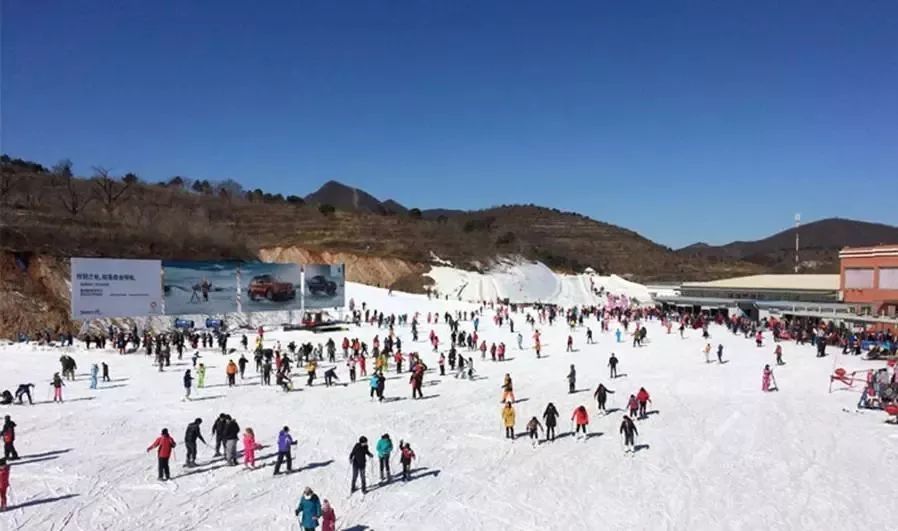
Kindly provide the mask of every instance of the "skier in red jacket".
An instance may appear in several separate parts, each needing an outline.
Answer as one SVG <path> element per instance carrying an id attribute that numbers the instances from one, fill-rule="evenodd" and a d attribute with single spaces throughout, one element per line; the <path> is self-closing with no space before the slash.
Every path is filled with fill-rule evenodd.
<path id="1" fill-rule="evenodd" d="M 587 411 L 586 407 L 581 405 L 576 408 L 573 413 L 571 419 L 576 425 L 575 436 L 580 433 L 581 429 L 585 438 L 587 434 L 587 428 L 589 420 Z"/>
<path id="2" fill-rule="evenodd" d="M 638 412 L 639 418 L 641 419 L 646 417 L 646 409 L 647 403 L 651 401 L 649 393 L 646 391 L 644 387 L 641 387 L 636 396 L 639 405 Z"/>
<path id="3" fill-rule="evenodd" d="M 157 454 L 158 458 L 158 480 L 163 481 L 170 480 L 169 460 L 172 456 L 173 448 L 177 445 L 165 427 L 158 438 L 146 449 L 149 453 L 153 448 L 158 448 Z"/>

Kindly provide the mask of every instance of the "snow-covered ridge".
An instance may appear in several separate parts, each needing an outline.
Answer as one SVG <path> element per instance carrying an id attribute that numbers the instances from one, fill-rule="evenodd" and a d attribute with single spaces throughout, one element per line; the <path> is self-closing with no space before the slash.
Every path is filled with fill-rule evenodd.
<path id="1" fill-rule="evenodd" d="M 473 301 L 504 299 L 518 303 L 530 303 L 539 302 L 565 305 L 604 304 L 607 299 L 606 292 L 618 296 L 625 296 L 644 304 L 649 303 L 652 299 L 648 289 L 644 286 L 615 275 L 601 276 L 591 270 L 575 275 L 555 273 L 543 263 L 508 259 L 498 262 L 485 272 L 468 271 L 437 264 L 426 274 L 435 281 L 433 288 L 441 295 L 448 295 L 450 299 Z"/>

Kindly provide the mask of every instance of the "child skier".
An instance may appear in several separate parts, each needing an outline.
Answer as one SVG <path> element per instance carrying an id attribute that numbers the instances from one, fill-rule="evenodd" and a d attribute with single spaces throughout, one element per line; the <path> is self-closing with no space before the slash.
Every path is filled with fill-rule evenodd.
<path id="1" fill-rule="evenodd" d="M 244 464 L 246 468 L 255 469 L 255 453 L 261 446 L 256 443 L 254 432 L 252 428 L 248 427 L 245 430 L 243 438 L 244 460 Z"/>
<path id="2" fill-rule="evenodd" d="M 409 443 L 403 443 L 400 440 L 400 460 L 402 467 L 402 475 L 403 481 L 410 481 L 410 467 L 411 463 L 416 457 L 416 456 Z"/>
<path id="3" fill-rule="evenodd" d="M 527 431 L 532 444 L 535 447 L 538 443 L 538 431 L 543 429 L 542 426 L 535 415 L 528 422 L 526 426 Z"/>
<path id="4" fill-rule="evenodd" d="M 62 379 L 58 373 L 54 373 L 54 374 L 51 384 L 54 390 L 53 401 L 63 403 L 62 388 L 65 385 Z"/>
<path id="5" fill-rule="evenodd" d="M 774 378 L 773 380 L 773 372 L 769 365 L 765 365 L 762 374 L 762 391 L 767 392 L 777 390 Z M 773 381 L 773 387 L 771 387 L 771 381 Z"/>
<path id="6" fill-rule="evenodd" d="M 636 417 L 638 410 L 639 406 L 638 401 L 635 396 L 631 394 L 629 398 L 627 407 L 629 412 L 630 417 Z"/>

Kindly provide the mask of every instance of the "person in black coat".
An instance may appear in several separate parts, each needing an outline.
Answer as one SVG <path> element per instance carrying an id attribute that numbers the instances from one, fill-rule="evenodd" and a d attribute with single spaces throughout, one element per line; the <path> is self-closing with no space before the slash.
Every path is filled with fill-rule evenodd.
<path id="1" fill-rule="evenodd" d="M 361 436 L 358 442 L 354 446 L 350 454 L 349 459 L 352 466 L 352 476 L 351 493 L 355 492 L 357 479 L 360 477 L 361 481 L 361 489 L 364 495 L 367 491 L 365 471 L 367 462 L 367 458 L 373 456 L 368 448 L 368 442 L 366 436 Z"/>
<path id="2" fill-rule="evenodd" d="M 203 444 L 207 444 L 200 431 L 200 426 L 202 422 L 202 418 L 196 418 L 193 422 L 189 423 L 186 429 L 184 438 L 187 451 L 186 466 L 196 466 L 197 444 L 197 440 L 203 441 Z"/>
<path id="3" fill-rule="evenodd" d="M 557 419 L 559 414 L 553 403 L 550 402 L 547 407 L 543 415 L 546 431 L 546 440 L 551 441 L 555 441 L 555 428 L 557 424 Z"/>
<path id="4" fill-rule="evenodd" d="M 629 416 L 624 415 L 620 428 L 620 432 L 624 438 L 624 445 L 628 451 L 633 451 L 635 444 L 635 436 L 639 435 L 635 424 Z"/>
<path id="5" fill-rule="evenodd" d="M 223 437 L 225 450 L 225 457 L 228 464 L 235 467 L 238 464 L 237 459 L 237 445 L 240 433 L 240 428 L 236 420 L 229 416 L 226 424 L 225 424 Z"/>
<path id="6" fill-rule="evenodd" d="M 615 392 L 603 386 L 605 385 L 600 383 L 594 394 L 594 397 L 597 401 L 598 411 L 602 412 L 606 412 L 606 403 L 608 394 L 612 394 Z"/>
<path id="7" fill-rule="evenodd" d="M 16 423 L 12 421 L 10 416 L 6 414 L 1 433 L 4 446 L 4 457 L 8 460 L 16 460 L 20 458 L 14 446 L 15 438 L 15 433 Z"/>
<path id="8" fill-rule="evenodd" d="M 215 438 L 215 452 L 214 456 L 217 457 L 221 455 L 221 448 L 223 445 L 225 427 L 228 419 L 228 415 L 222 412 L 213 424 L 212 429 L 212 433 Z"/>

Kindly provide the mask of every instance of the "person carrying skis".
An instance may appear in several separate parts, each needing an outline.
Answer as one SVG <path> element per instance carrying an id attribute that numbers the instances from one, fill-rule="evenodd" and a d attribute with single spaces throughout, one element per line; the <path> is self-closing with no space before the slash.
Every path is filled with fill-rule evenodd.
<path id="1" fill-rule="evenodd" d="M 310 487 L 306 487 L 295 511 L 295 515 L 300 518 L 300 525 L 304 531 L 313 531 L 318 525 L 318 521 L 321 516 L 321 505 L 318 496 L 314 493 Z"/>
<path id="2" fill-rule="evenodd" d="M 576 379 L 576 375 L 575 364 L 570 364 L 570 370 L 567 376 L 567 380 L 569 385 L 569 394 L 573 394 L 575 391 Z"/>
<path id="3" fill-rule="evenodd" d="M 533 416 L 527 423 L 526 428 L 529 438 L 532 442 L 534 446 L 538 443 L 538 434 L 539 430 L 543 430 L 542 424 L 538 421 L 537 417 Z"/>
<path id="4" fill-rule="evenodd" d="M 609 359 L 608 366 L 610 369 L 610 378 L 612 379 L 616 378 L 618 374 L 617 371 L 618 359 L 613 352 Z"/>
<path id="5" fill-rule="evenodd" d="M 505 429 L 505 437 L 514 440 L 515 438 L 514 428 L 515 422 L 515 411 L 510 401 L 505 403 L 505 406 L 502 410 L 502 418 Z"/>
<path id="6" fill-rule="evenodd" d="M 0 512 L 5 512 L 7 509 L 7 493 L 10 482 L 10 467 L 5 458 L 0 458 Z"/>
<path id="7" fill-rule="evenodd" d="M 31 393 L 31 389 L 35 385 L 31 383 L 24 384 L 20 384 L 17 389 L 15 393 L 15 397 L 18 404 L 23 405 L 23 396 L 27 396 L 29 405 L 33 405 L 33 402 Z"/>
<path id="8" fill-rule="evenodd" d="M 191 374 L 190 369 L 186 369 L 183 378 L 183 385 L 185 389 L 185 395 L 184 400 L 190 400 L 193 378 Z"/>
<path id="9" fill-rule="evenodd" d="M 410 467 L 411 463 L 416 457 L 416 456 L 409 443 L 400 441 L 400 462 L 402 466 L 402 479 L 406 482 L 410 480 Z"/>
<path id="10" fill-rule="evenodd" d="M 170 480 L 169 460 L 176 445 L 175 441 L 169 434 L 167 428 L 163 428 L 160 435 L 147 449 L 147 453 L 158 447 L 157 453 L 158 463 L 158 478 L 161 482 Z"/>
<path id="11" fill-rule="evenodd" d="M 650 396 L 643 386 L 641 387 L 638 392 L 636 396 L 639 406 L 638 411 L 639 419 L 643 419 L 647 417 L 646 409 L 647 403 L 651 402 Z"/>
<path id="12" fill-rule="evenodd" d="M 16 423 L 12 421 L 10 415 L 6 415 L 4 419 L 2 430 L 0 430 L 0 438 L 2 438 L 4 446 L 4 458 L 11 460 L 18 460 L 19 456 L 14 446 L 15 438 L 15 433 Z"/>
<path id="13" fill-rule="evenodd" d="M 623 435 L 625 450 L 631 452 L 635 449 L 635 437 L 639 434 L 635 424 L 629 416 L 624 415 L 619 432 Z"/>
<path id="14" fill-rule="evenodd" d="M 384 434 L 378 441 L 376 445 L 376 451 L 379 463 L 380 481 L 382 482 L 391 480 L 390 461 L 390 456 L 393 449 L 393 445 L 391 440 L 389 434 Z"/>
<path id="15" fill-rule="evenodd" d="M 598 411 L 606 414 L 606 403 L 608 394 L 612 394 L 615 392 L 607 388 L 601 382 L 594 393 L 594 397 L 597 402 Z"/>
<path id="16" fill-rule="evenodd" d="M 639 408 L 639 404 L 637 398 L 632 393 L 629 398 L 627 407 L 630 417 L 636 417 Z"/>
<path id="17" fill-rule="evenodd" d="M 277 460 L 275 466 L 273 475 L 278 475 L 280 472 L 281 464 L 286 460 L 287 471 L 289 474 L 292 470 L 292 447 L 298 443 L 293 439 L 288 426 L 284 426 L 282 430 L 279 433 L 277 442 L 278 446 Z"/>
<path id="18" fill-rule="evenodd" d="M 62 403 L 63 401 L 62 389 L 65 385 L 58 372 L 54 374 L 51 384 L 53 388 L 53 402 L 58 402 Z"/>
<path id="19" fill-rule="evenodd" d="M 513 384 L 510 376 L 507 372 L 504 377 L 504 381 L 502 387 L 503 391 L 503 395 L 501 401 L 503 403 L 515 402 L 515 399 L 513 391 Z"/>
<path id="20" fill-rule="evenodd" d="M 190 467 L 196 466 L 197 446 L 197 440 L 201 441 L 208 446 L 201 433 L 200 426 L 202 422 L 202 418 L 196 418 L 193 422 L 189 423 L 186 429 L 184 439 L 187 453 L 185 466 Z"/>
<path id="21" fill-rule="evenodd" d="M 373 457 L 368 448 L 368 441 L 365 436 L 361 436 L 358 441 L 354 446 L 349 456 L 349 458 L 352 468 L 352 473 L 351 494 L 356 491 L 356 483 L 359 478 L 361 482 L 361 490 L 364 495 L 367 491 L 365 471 L 368 457 Z"/>

